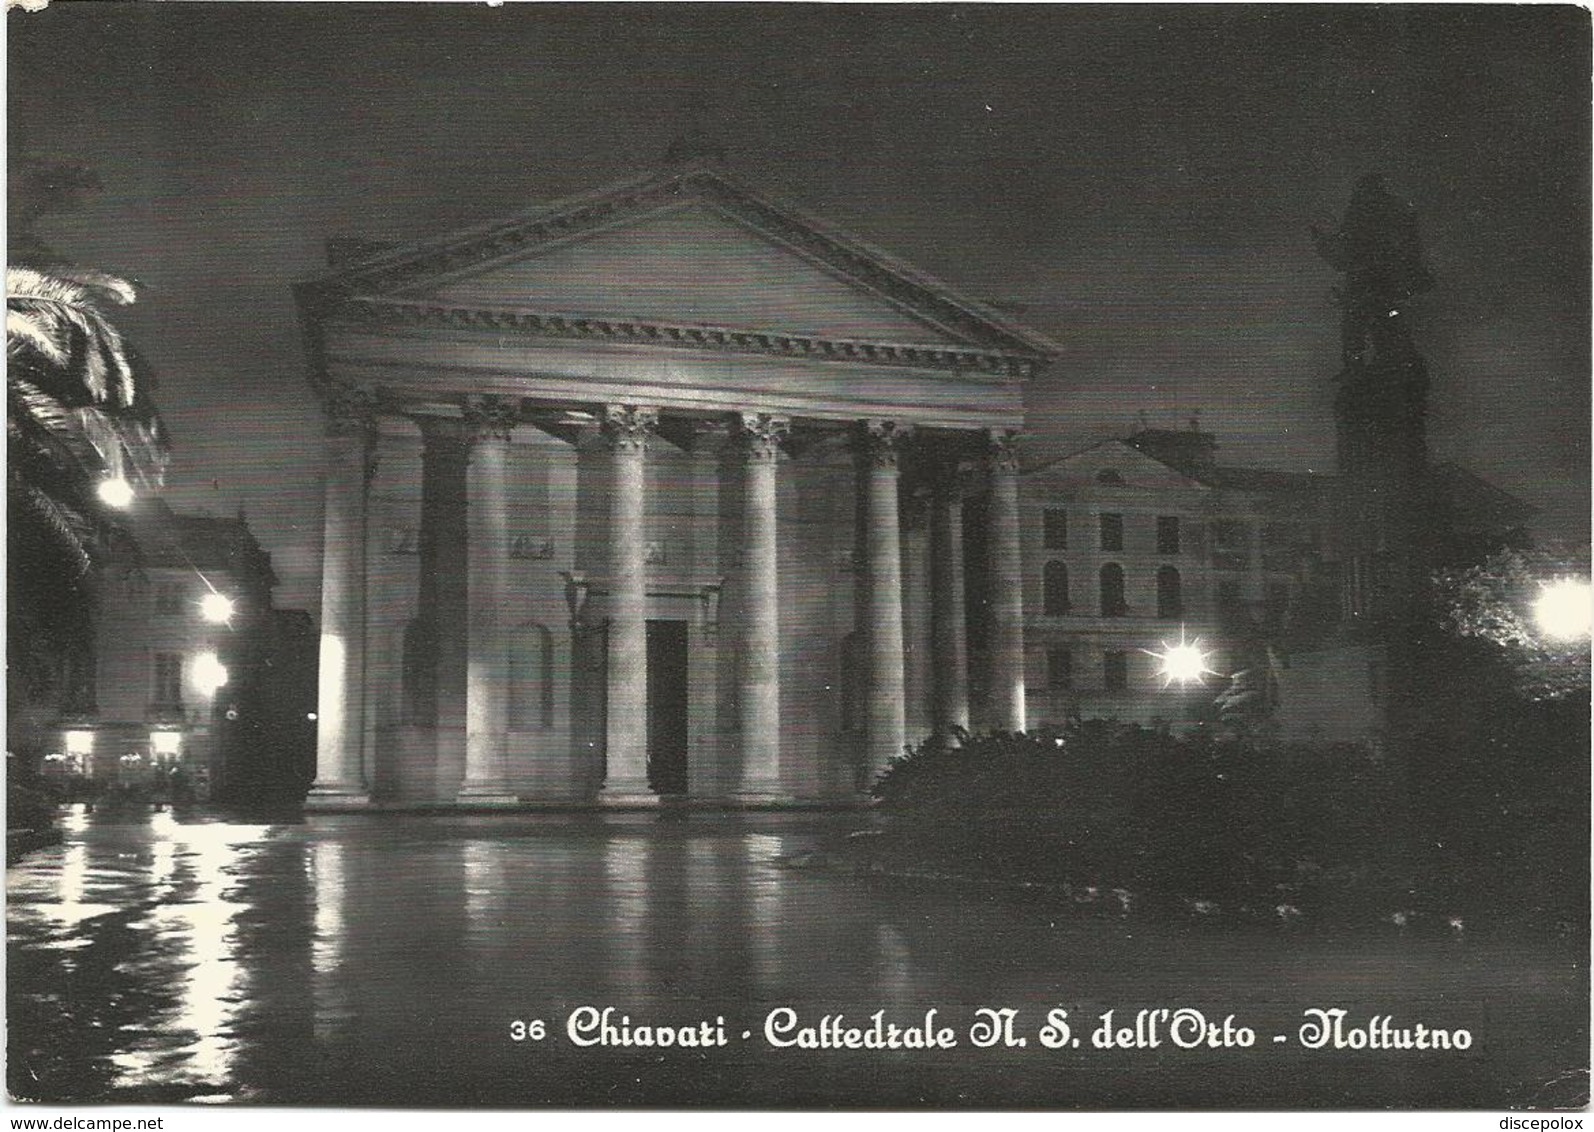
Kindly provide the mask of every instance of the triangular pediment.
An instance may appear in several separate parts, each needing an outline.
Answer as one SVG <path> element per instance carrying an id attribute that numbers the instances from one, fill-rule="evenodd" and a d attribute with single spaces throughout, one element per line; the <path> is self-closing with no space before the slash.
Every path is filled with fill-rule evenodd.
<path id="1" fill-rule="evenodd" d="M 800 336 L 832 341 L 952 348 L 1042 360 L 1055 352 L 1053 345 L 871 247 L 783 206 L 775 206 L 714 170 L 698 168 L 643 179 L 439 240 L 391 250 L 312 282 L 304 292 L 326 310 L 346 299 L 433 303 L 456 309 L 533 312 L 575 318 L 679 327 L 709 327 Z"/>
<path id="2" fill-rule="evenodd" d="M 1103 491 L 1161 491 L 1176 489 L 1204 492 L 1209 490 L 1205 485 L 1121 440 L 1111 440 L 1098 443 L 1048 462 L 1031 473 L 1032 477 L 1060 488 L 1099 488 Z"/>
<path id="3" fill-rule="evenodd" d="M 915 318 L 884 299 L 821 268 L 790 249 L 779 246 L 706 205 L 694 201 L 514 260 L 407 293 L 460 305 L 527 308 L 608 319 L 622 318 L 654 323 L 778 331 L 827 338 L 939 345 L 971 345 L 969 341 Z"/>

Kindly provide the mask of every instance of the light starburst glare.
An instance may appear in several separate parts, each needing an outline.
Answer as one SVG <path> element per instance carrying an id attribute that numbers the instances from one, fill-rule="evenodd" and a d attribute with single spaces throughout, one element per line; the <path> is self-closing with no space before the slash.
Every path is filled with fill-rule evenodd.
<path id="1" fill-rule="evenodd" d="M 1181 635 L 1178 643 L 1162 642 L 1161 651 L 1141 650 L 1159 661 L 1163 688 L 1175 683 L 1183 686 L 1195 682 L 1204 682 L 1205 675 L 1220 675 L 1208 665 L 1209 655 L 1201 646 L 1200 637 L 1187 641 L 1185 630 L 1181 626 Z"/>

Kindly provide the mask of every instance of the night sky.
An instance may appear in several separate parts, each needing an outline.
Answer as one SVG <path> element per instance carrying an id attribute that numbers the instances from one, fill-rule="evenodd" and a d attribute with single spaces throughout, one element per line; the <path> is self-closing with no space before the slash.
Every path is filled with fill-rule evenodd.
<path id="1" fill-rule="evenodd" d="M 319 270 L 328 235 L 407 240 L 498 217 L 648 170 L 691 119 L 724 143 L 732 169 L 755 187 L 813 212 L 1056 338 L 1066 353 L 1029 391 L 1029 455 L 1040 456 L 1132 430 L 1141 409 L 1153 425 L 1182 424 L 1196 408 L 1229 462 L 1332 471 L 1331 379 L 1338 366 L 1337 316 L 1307 228 L 1334 223 L 1356 178 L 1375 170 L 1416 207 L 1437 288 L 1420 300 L 1413 326 L 1432 373 L 1431 446 L 1540 508 L 1539 533 L 1587 538 L 1590 476 L 1589 15 L 1571 7 L 1213 7 L 645 5 L 146 5 L 58 1 L 42 12 L 8 14 L 9 152 L 72 159 L 94 168 L 105 188 L 78 212 L 48 218 L 41 234 L 66 257 L 138 280 L 143 296 L 119 321 L 154 365 L 175 451 L 167 495 L 175 506 L 231 514 L 242 503 L 282 577 L 279 605 L 316 607 L 320 417 L 311 399 L 290 282 Z"/>

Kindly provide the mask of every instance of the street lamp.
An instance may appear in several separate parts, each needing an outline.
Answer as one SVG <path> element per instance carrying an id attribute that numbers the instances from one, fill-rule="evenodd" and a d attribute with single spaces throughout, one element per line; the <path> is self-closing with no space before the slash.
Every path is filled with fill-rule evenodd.
<path id="1" fill-rule="evenodd" d="M 1594 603 L 1588 582 L 1572 578 L 1563 578 L 1543 585 L 1534 605 L 1535 620 L 1540 631 L 1551 639 L 1568 641 L 1589 636 L 1594 615 Z"/>
<path id="2" fill-rule="evenodd" d="M 221 593 L 213 591 L 204 595 L 200 604 L 202 615 L 206 621 L 219 624 L 229 622 L 234 612 L 235 604 L 232 599 Z"/>
<path id="3" fill-rule="evenodd" d="M 1195 682 L 1202 682 L 1205 675 L 1218 675 L 1208 664 L 1210 656 L 1201 646 L 1200 639 L 1187 640 L 1183 626 L 1178 644 L 1162 642 L 1161 651 L 1141 650 L 1158 660 L 1164 688 L 1175 682 L 1182 686 Z"/>
<path id="4" fill-rule="evenodd" d="M 195 659 L 195 680 L 207 694 L 215 692 L 228 683 L 229 675 L 227 668 L 223 665 L 215 652 L 207 651 L 197 655 Z"/>
<path id="5" fill-rule="evenodd" d="M 134 497 L 134 491 L 131 485 L 123 478 L 116 476 L 100 481 L 97 491 L 100 500 L 108 506 L 118 509 L 125 509 L 131 505 Z"/>

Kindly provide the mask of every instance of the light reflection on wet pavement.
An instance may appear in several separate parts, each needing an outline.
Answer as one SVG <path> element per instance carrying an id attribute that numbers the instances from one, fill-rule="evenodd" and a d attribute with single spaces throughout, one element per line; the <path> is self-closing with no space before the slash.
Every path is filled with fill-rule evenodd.
<path id="1" fill-rule="evenodd" d="M 867 820 L 855 814 L 317 815 L 302 823 L 246 824 L 104 810 L 66 817 L 66 840 L 8 869 L 9 1081 L 13 1098 L 74 1101 L 490 1106 L 580 1105 L 1118 1107 L 1487 1107 L 1569 1101 L 1587 1080 L 1541 1092 L 1554 1077 L 1587 1066 L 1587 945 L 1574 940 L 1431 938 L 1088 915 L 1033 899 L 781 868 L 776 859 Z M 806 1025 L 839 1011 L 861 1026 L 876 1009 L 904 1025 L 921 1025 L 929 1008 L 959 1036 L 949 1051 L 771 1050 L 762 1037 L 767 1013 L 790 1005 Z M 1294 1036 L 1313 1005 L 1471 1031 L 1468 1052 L 1304 1051 Z M 1108 1008 L 1122 1028 L 1140 1008 L 1194 1006 L 1218 1022 L 1229 1012 L 1259 1035 L 1252 1049 L 1092 1049 L 1088 1036 Z M 718 1049 L 575 1049 L 564 1032 L 567 1015 L 582 1005 L 614 1007 L 634 1023 L 678 1026 L 724 1018 L 730 1042 Z M 967 1035 L 979 1006 L 1015 1008 L 1025 1048 L 971 1049 Z M 1042 1049 L 1035 1036 L 1051 1008 L 1067 1008 L 1083 1048 Z M 511 1040 L 513 1021 L 543 1020 L 551 1032 L 544 1042 Z"/>

